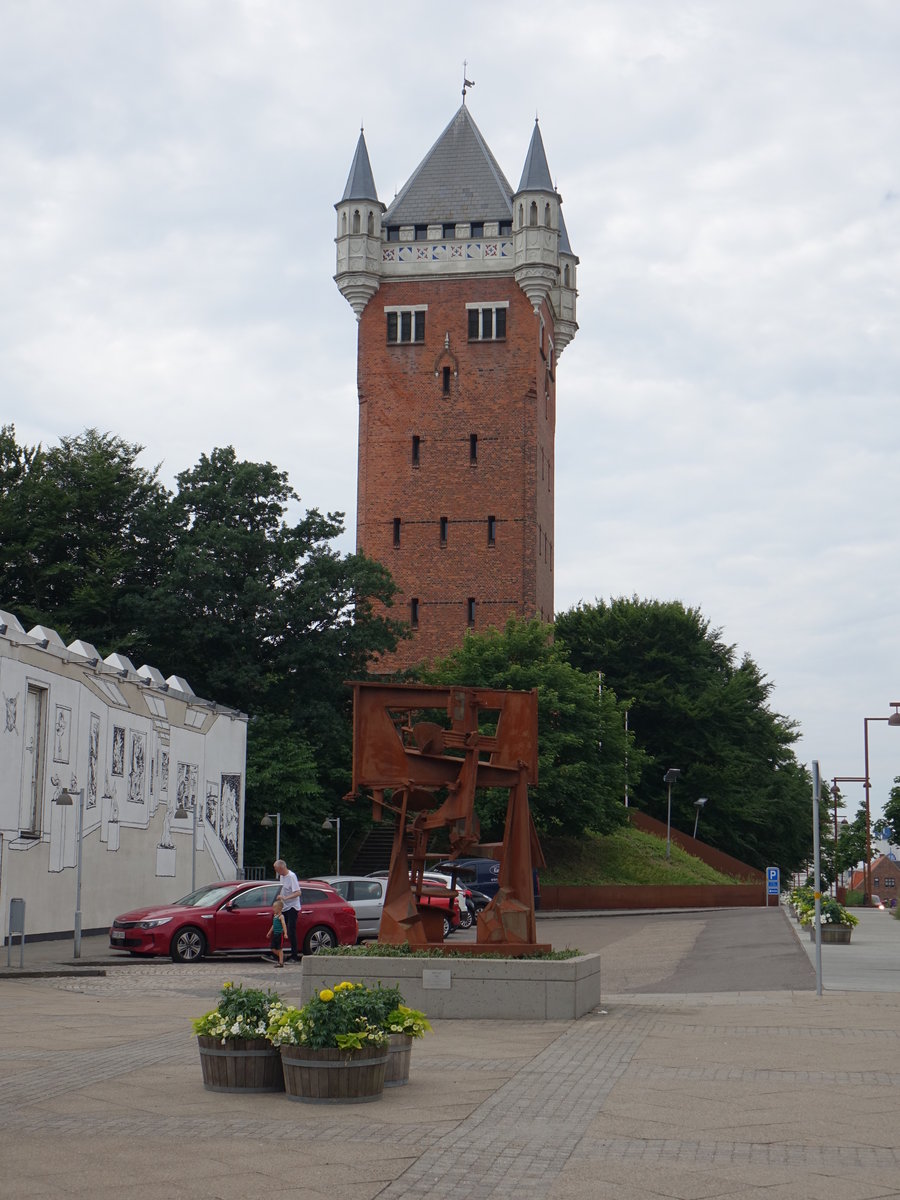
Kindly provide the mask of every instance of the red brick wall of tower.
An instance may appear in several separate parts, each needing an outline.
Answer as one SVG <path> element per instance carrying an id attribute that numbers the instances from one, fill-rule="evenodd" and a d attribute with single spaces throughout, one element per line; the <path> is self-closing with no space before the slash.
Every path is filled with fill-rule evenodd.
<path id="1" fill-rule="evenodd" d="M 553 619 L 553 556 L 555 385 L 550 346 L 553 334 L 550 310 L 543 306 L 544 340 L 541 346 L 541 319 L 511 276 L 384 281 L 361 315 L 358 340 L 359 440 L 357 548 L 386 565 L 400 589 L 391 615 L 409 621 L 415 599 L 418 621 L 413 637 L 378 665 L 392 671 L 444 655 L 460 644 L 469 628 L 502 627 L 509 614 Z M 388 344 L 385 308 L 426 305 L 424 343 Z M 505 340 L 469 341 L 467 305 L 508 302 Z M 418 438 L 418 464 L 415 460 L 414 438 Z"/>

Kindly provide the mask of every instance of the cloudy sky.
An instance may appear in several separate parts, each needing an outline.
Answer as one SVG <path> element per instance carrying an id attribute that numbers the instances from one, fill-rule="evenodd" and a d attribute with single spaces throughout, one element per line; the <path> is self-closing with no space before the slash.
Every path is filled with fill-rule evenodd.
<path id="1" fill-rule="evenodd" d="M 95 426 L 141 443 L 166 482 L 218 444 L 286 469 L 305 506 L 347 512 L 346 550 L 353 547 L 356 469 L 355 317 L 334 286 L 334 217 L 362 123 L 381 200 L 389 202 L 454 115 L 467 59 L 470 110 L 510 181 L 518 182 L 536 113 L 580 268 L 579 333 L 562 357 L 558 374 L 556 608 L 618 595 L 678 599 L 699 609 L 774 682 L 773 707 L 801 722 L 800 758 L 819 759 L 823 776 L 863 775 L 863 717 L 883 716 L 900 696 L 900 561 L 897 520 L 900 437 L 900 7 L 895 0 L 595 0 L 589 3 L 459 2 L 446 9 L 399 0 L 386 7 L 268 0 L 0 0 L 0 416 L 30 445 Z M 869 724 L 874 813 L 900 770 L 900 736 L 883 724 Z M 852 811 L 863 788 L 846 784 Z"/>

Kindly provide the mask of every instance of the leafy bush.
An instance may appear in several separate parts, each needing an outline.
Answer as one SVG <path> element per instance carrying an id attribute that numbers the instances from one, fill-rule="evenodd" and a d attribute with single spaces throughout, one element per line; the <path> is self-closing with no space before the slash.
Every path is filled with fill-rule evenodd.
<path id="1" fill-rule="evenodd" d="M 301 1008 L 280 1005 L 272 1010 L 267 1035 L 273 1045 L 300 1044 L 315 1048 L 361 1049 L 365 1045 L 387 1045 L 389 1017 L 403 1001 L 398 988 L 370 987 L 345 981 L 330 988 L 323 988 Z"/>

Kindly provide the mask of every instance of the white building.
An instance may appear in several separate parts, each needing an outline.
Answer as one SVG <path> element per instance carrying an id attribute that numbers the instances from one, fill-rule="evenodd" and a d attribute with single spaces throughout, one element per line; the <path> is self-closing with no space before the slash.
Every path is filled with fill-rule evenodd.
<path id="1" fill-rule="evenodd" d="M 106 929 L 114 915 L 145 904 L 174 900 L 209 880 L 235 878 L 242 861 L 247 717 L 195 696 L 187 681 L 173 674 L 167 680 L 152 666 L 135 667 L 126 657 L 113 653 L 103 661 L 92 645 L 78 640 L 67 646 L 55 631 L 39 625 L 26 632 L 14 615 L 0 610 L 0 928 L 7 939 L 11 898 L 24 899 L 26 937 L 73 931 L 76 889 L 78 794 L 83 789 L 82 879 L 81 906 L 83 931 Z M 75 796 L 71 807 L 54 803 L 65 789 Z"/>

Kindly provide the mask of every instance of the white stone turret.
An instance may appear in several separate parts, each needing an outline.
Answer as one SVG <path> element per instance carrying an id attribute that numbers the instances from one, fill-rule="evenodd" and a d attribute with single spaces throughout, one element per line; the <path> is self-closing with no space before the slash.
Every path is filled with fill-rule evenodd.
<path id="1" fill-rule="evenodd" d="M 358 321 L 369 300 L 379 288 L 382 251 L 382 237 L 381 218 L 386 208 L 378 199 L 364 136 L 362 129 L 342 199 L 335 206 L 337 214 L 336 255 L 337 261 L 336 284 L 353 309 Z"/>
<path id="2" fill-rule="evenodd" d="M 538 123 L 536 121 L 520 183 L 512 199 L 515 252 L 515 278 L 537 312 L 559 281 L 559 257 L 560 199 L 552 183 Z"/>

